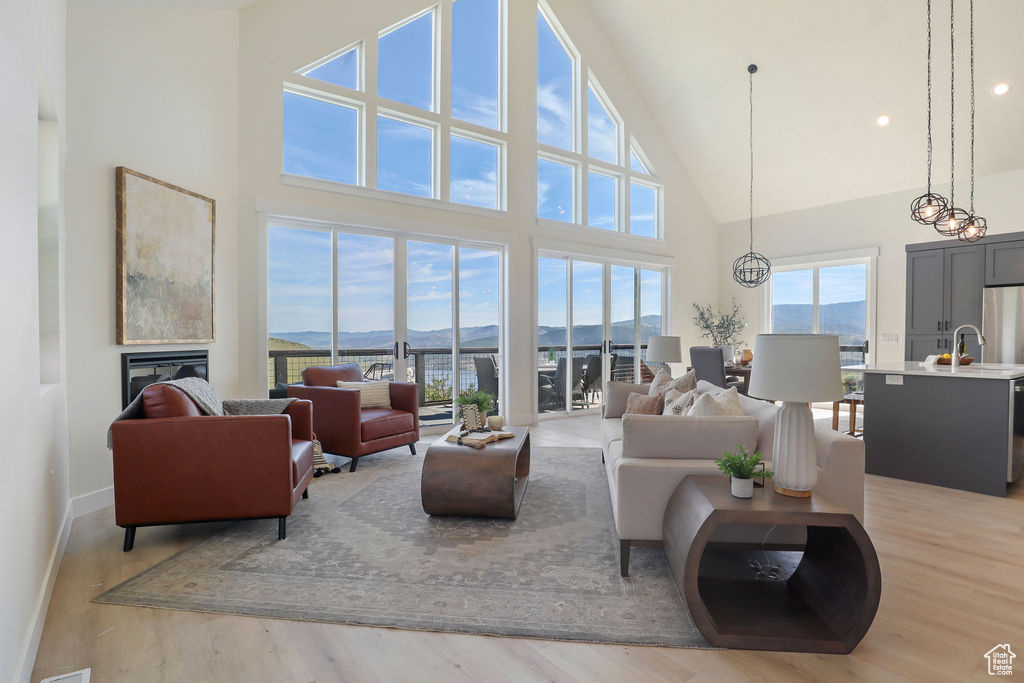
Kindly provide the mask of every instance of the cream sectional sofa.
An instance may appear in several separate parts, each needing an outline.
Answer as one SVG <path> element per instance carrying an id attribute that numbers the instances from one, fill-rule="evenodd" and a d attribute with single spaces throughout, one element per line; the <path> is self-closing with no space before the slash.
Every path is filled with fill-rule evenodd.
<path id="1" fill-rule="evenodd" d="M 622 575 L 627 576 L 631 545 L 659 545 L 662 538 L 662 518 L 669 498 L 683 478 L 690 474 L 721 474 L 713 462 L 724 453 L 742 445 L 752 452 L 759 450 L 770 466 L 775 417 L 778 407 L 768 402 L 741 396 L 745 416 L 711 417 L 692 417 L 668 415 L 622 415 L 630 392 L 647 393 L 649 386 L 612 382 L 606 386 L 602 425 L 603 459 L 606 468 L 616 528 L 620 541 L 620 566 Z M 864 445 L 862 441 L 821 426 L 815 426 L 819 480 L 814 490 L 848 509 L 863 523 L 864 491 Z M 802 543 L 802 531 L 790 528 L 773 528 L 768 532 L 757 524 L 731 530 L 729 536 L 715 540 L 766 543 Z M 702 380 L 697 387 L 698 393 L 725 391 Z"/>

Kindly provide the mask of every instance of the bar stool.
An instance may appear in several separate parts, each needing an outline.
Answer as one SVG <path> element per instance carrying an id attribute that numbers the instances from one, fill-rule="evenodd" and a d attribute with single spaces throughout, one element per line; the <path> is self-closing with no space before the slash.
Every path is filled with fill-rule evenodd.
<path id="1" fill-rule="evenodd" d="M 850 406 L 849 413 L 849 430 L 844 433 L 856 437 L 863 435 L 863 429 L 859 430 L 856 429 L 856 422 L 857 406 L 864 405 L 864 392 L 852 392 L 845 395 L 842 400 L 833 403 L 832 429 L 838 432 L 839 422 L 840 404 L 845 404 Z"/>

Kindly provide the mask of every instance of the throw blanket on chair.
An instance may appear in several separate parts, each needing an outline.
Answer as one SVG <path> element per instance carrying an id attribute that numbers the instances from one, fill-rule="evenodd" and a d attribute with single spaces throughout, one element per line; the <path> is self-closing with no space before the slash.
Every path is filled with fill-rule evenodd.
<path id="1" fill-rule="evenodd" d="M 154 383 L 172 385 L 183 391 L 192 399 L 203 414 L 208 415 L 220 416 L 224 414 L 221 400 L 211 385 L 204 379 L 192 377 L 168 380 Z M 142 392 L 140 392 L 130 404 L 115 418 L 114 422 L 127 419 L 141 419 L 145 416 L 142 400 Z M 113 449 L 112 424 L 107 433 L 107 449 Z"/>
<path id="2" fill-rule="evenodd" d="M 225 415 L 268 415 L 284 413 L 295 398 L 282 398 L 278 399 L 227 399 L 222 402 L 223 411 Z"/>

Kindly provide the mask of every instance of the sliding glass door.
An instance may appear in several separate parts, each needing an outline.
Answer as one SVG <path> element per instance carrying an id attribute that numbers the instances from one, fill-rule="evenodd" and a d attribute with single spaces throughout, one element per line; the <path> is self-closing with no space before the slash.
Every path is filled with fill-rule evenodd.
<path id="1" fill-rule="evenodd" d="M 394 323 L 394 263 L 395 241 L 393 237 L 339 232 L 336 236 L 337 264 L 337 358 L 339 363 L 352 362 L 359 364 L 367 379 L 395 379 L 393 348 L 395 338 Z"/>
<path id="2" fill-rule="evenodd" d="M 450 424 L 453 419 L 452 401 L 455 372 L 454 320 L 453 313 L 454 249 L 451 244 L 410 241 L 406 243 L 407 259 L 406 322 L 405 338 L 399 340 L 399 364 L 404 363 L 420 389 L 420 424 Z"/>
<path id="3" fill-rule="evenodd" d="M 647 340 L 651 334 L 663 334 L 666 278 L 663 271 L 608 261 L 541 252 L 537 260 L 537 413 L 561 413 L 596 411 L 602 406 L 604 383 L 610 380 L 631 382 L 654 376 L 645 359 Z"/>
<path id="4" fill-rule="evenodd" d="M 599 394 L 603 385 L 604 341 L 607 337 L 605 307 L 605 264 L 591 261 L 572 260 L 571 334 L 569 339 L 571 363 L 566 362 L 557 377 L 568 401 L 570 411 L 585 409 L 595 404 L 589 400 Z"/>
<path id="5" fill-rule="evenodd" d="M 499 411 L 503 402 L 500 378 L 503 322 L 503 255 L 502 248 L 448 240 L 419 239 L 398 234 L 282 220 L 268 226 L 268 387 L 281 392 L 287 385 L 301 380 L 301 370 L 311 365 L 357 363 L 365 378 L 415 382 L 418 386 L 421 426 L 448 425 L 455 419 L 454 397 L 478 389 L 490 393 Z"/>

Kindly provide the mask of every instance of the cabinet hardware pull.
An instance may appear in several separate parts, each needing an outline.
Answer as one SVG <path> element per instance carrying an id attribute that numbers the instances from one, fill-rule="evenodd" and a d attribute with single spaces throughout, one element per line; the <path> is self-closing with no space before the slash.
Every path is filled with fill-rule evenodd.
<path id="1" fill-rule="evenodd" d="M 940 320 L 941 321 L 937 321 L 937 331 L 942 331 L 942 321 Z"/>

